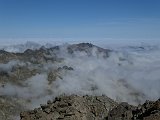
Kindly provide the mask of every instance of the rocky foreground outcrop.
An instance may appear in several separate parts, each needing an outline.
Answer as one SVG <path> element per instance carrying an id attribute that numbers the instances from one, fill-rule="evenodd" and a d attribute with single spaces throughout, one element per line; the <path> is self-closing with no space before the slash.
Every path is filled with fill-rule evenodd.
<path id="1" fill-rule="evenodd" d="M 48 101 L 47 105 L 41 105 L 41 107 L 30 111 L 20 113 L 21 120 L 55 120 L 59 119 L 68 120 L 160 120 L 160 99 L 155 102 L 150 101 L 146 101 L 143 105 L 140 105 L 137 107 L 130 105 L 127 103 L 122 103 L 118 104 L 109 98 L 105 96 L 81 96 L 74 95 L 70 96 L 61 96 L 56 98 L 53 102 L 49 101 Z"/>
<path id="2" fill-rule="evenodd" d="M 109 111 L 118 104 L 106 96 L 81 96 L 73 95 L 71 96 L 64 96 L 58 97 L 52 102 L 48 101 L 47 105 L 41 105 L 41 107 L 40 108 L 25 112 L 23 112 L 20 114 L 21 120 L 55 120 L 59 119 L 70 120 L 95 120 L 93 119 L 99 120 L 106 119 L 107 116 Z"/>
<path id="3" fill-rule="evenodd" d="M 109 112 L 107 120 L 160 120 L 160 99 L 154 102 L 155 101 L 147 101 L 142 105 L 137 106 L 139 107 L 132 106 L 127 103 L 121 103 L 116 107 Z"/>

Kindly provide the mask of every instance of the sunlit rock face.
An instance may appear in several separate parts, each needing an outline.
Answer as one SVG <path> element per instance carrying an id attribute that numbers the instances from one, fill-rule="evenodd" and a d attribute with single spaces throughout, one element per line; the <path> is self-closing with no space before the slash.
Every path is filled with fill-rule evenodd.
<path id="1" fill-rule="evenodd" d="M 53 102 L 49 101 L 45 105 L 41 105 L 41 107 L 30 111 L 20 113 L 21 120 L 37 120 L 41 119 L 52 120 L 62 119 L 67 120 L 94 120 L 92 119 L 101 120 L 159 120 L 160 116 L 160 100 L 154 101 L 156 102 L 151 101 L 147 101 L 143 104 L 138 106 L 138 107 L 130 105 L 127 103 L 122 103 L 118 104 L 109 98 L 105 96 L 81 96 L 74 95 L 70 96 L 64 96 L 56 97 L 54 101 Z"/>
<path id="2" fill-rule="evenodd" d="M 59 119 L 78 120 L 82 120 L 105 119 L 107 116 L 110 109 L 111 109 L 118 104 L 106 96 L 81 96 L 73 95 L 71 96 L 62 96 L 55 98 L 56 99 L 52 102 L 50 101 L 49 100 L 47 105 L 41 105 L 41 108 L 38 108 L 31 111 L 21 113 L 21 120 L 47 119 L 48 120 L 52 119 L 54 120 Z"/>

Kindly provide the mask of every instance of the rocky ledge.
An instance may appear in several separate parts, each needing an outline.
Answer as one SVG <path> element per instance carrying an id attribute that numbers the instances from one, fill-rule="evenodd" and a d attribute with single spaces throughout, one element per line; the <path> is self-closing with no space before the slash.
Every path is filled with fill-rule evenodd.
<path id="1" fill-rule="evenodd" d="M 49 102 L 45 105 L 41 105 L 41 107 L 36 109 L 20 113 L 21 120 L 55 120 L 59 119 L 66 120 L 160 120 L 160 100 L 154 101 L 156 102 L 150 101 L 146 101 L 143 105 L 135 106 L 130 105 L 127 103 L 121 103 L 119 104 L 109 98 L 105 96 L 82 96 L 73 95 L 69 96 L 62 96 L 55 98 L 54 102 L 48 101 Z"/>

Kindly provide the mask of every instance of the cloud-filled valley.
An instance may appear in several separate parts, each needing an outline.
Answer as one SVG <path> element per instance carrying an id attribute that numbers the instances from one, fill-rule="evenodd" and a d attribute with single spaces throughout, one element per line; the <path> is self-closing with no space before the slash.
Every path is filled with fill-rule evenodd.
<path id="1" fill-rule="evenodd" d="M 59 46 L 48 48 L 50 47 L 42 47 L 34 48 L 30 50 L 25 50 L 21 53 L 12 53 L 1 50 L 0 57 L 1 55 L 0 73 L 1 77 L 0 82 L 0 96 L 9 96 L 10 98 L 14 98 L 22 100 L 19 104 L 25 103 L 28 109 L 37 107 L 48 100 L 53 99 L 58 96 L 63 94 L 68 95 L 74 94 L 81 95 L 105 95 L 118 102 L 127 102 L 134 105 L 137 105 L 144 102 L 146 100 L 157 100 L 160 96 L 160 75 L 159 77 L 160 69 L 160 50 L 157 46 L 157 49 L 149 49 L 153 47 L 149 46 L 137 47 L 138 46 L 130 47 L 124 47 L 117 49 L 104 49 L 91 44 L 85 43 L 75 44 L 72 45 L 66 44 Z"/>

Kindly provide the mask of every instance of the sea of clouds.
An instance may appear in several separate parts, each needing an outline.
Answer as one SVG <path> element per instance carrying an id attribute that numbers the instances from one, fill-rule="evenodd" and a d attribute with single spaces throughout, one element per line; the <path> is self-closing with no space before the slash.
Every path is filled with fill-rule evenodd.
<path id="1" fill-rule="evenodd" d="M 4 95 L 27 99 L 31 100 L 30 106 L 34 107 L 38 107 L 42 103 L 46 103 L 47 100 L 53 99 L 57 96 L 64 94 L 69 95 L 73 94 L 84 95 L 105 95 L 119 102 L 125 101 L 131 104 L 136 105 L 142 103 L 146 100 L 157 100 L 160 96 L 160 50 L 158 46 L 126 46 L 113 49 L 111 46 L 112 50 L 107 59 L 102 56 L 97 56 L 96 52 L 96 48 L 92 50 L 92 56 L 87 56 L 86 52 L 76 52 L 72 55 L 68 54 L 66 50 L 66 45 L 62 45 L 60 50 L 57 55 L 65 59 L 60 63 L 45 63 L 41 69 L 45 71 L 41 74 L 37 74 L 24 82 L 25 86 L 24 87 L 16 85 L 9 83 L 4 87 L 0 87 L 0 95 Z M 51 68 L 55 69 L 64 65 L 72 67 L 75 70 L 69 71 L 62 71 L 61 78 L 57 78 L 52 84 L 48 84 L 47 73 Z M 7 72 L 11 70 L 13 66 L 18 65 L 16 64 L 25 65 L 22 62 L 14 60 L 4 64 L 0 62 L 0 71 L 5 71 Z M 34 44 L 31 49 L 36 49 L 40 48 L 39 44 Z M 21 45 L 21 51 L 28 48 L 24 45 L 24 49 Z M 15 52 L 19 52 L 17 48 Z M 9 49 L 10 52 L 14 49 Z"/>

